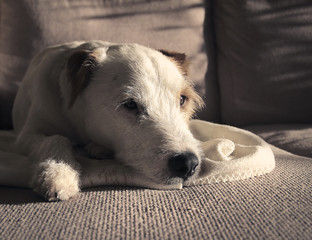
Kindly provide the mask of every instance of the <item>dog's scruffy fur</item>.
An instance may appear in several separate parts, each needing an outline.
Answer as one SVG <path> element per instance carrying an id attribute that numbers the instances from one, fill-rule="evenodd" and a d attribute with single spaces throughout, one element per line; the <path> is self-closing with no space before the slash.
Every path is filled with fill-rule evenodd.
<path id="1" fill-rule="evenodd" d="M 196 177 L 199 172 L 202 154 L 198 141 L 194 139 L 188 128 L 188 122 L 196 110 L 204 105 L 202 100 L 194 90 L 187 77 L 188 62 L 184 54 L 160 50 L 155 50 L 136 44 L 115 44 L 100 41 L 76 42 L 51 47 L 43 51 L 33 59 L 22 82 L 14 104 L 13 113 L 14 129 L 18 135 L 16 146 L 18 151 L 30 157 L 35 167 L 32 176 L 32 188 L 48 200 L 66 200 L 76 195 L 84 181 L 92 181 L 92 174 L 87 175 L 89 179 L 78 179 L 85 171 L 75 159 L 72 148 L 77 146 L 85 149 L 91 157 L 101 159 L 110 152 L 117 163 L 145 177 L 136 184 L 143 186 L 151 186 L 153 182 L 157 188 L 180 188 L 184 182 Z M 104 176 L 109 184 L 109 176 Z"/>

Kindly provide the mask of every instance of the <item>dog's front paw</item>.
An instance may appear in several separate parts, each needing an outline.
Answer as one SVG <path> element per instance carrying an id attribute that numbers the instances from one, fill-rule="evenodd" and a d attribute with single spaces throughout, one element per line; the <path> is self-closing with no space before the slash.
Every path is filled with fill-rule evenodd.
<path id="1" fill-rule="evenodd" d="M 79 192 L 79 173 L 68 164 L 63 162 L 59 162 L 53 159 L 49 159 L 39 164 L 38 168 L 35 170 L 35 174 L 33 175 L 32 184 L 34 191 L 38 193 L 49 201 L 67 200 L 71 198 L 76 196 Z"/>

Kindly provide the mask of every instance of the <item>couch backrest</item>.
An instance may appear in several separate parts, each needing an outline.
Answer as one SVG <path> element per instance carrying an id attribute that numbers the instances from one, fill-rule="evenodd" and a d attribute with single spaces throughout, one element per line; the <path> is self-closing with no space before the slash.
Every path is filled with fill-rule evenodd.
<path id="1" fill-rule="evenodd" d="M 32 57 L 42 49 L 50 45 L 77 40 L 100 39 L 115 42 L 136 42 L 155 48 L 165 48 L 187 53 L 192 61 L 191 78 L 195 81 L 197 89 L 204 98 L 207 106 L 198 116 L 202 119 L 239 126 L 270 123 L 312 123 L 312 4 L 310 0 L 283 0 L 278 1 L 262 0 L 246 0 L 242 1 L 230 0 L 205 1 L 206 5 L 204 30 L 205 46 L 202 35 L 202 28 L 204 16 L 204 5 L 201 0 L 170 0 L 166 1 L 150 0 L 115 0 L 109 1 L 87 0 L 69 1 L 65 0 L 53 1 L 27 0 L 13 1 L 0 0 L 0 129 L 11 128 L 11 109 L 18 86 Z M 207 68 L 207 56 L 209 64 Z"/>
<path id="2" fill-rule="evenodd" d="M 195 81 L 197 89 L 201 95 L 205 95 L 205 85 L 204 76 L 206 71 L 207 63 L 204 47 L 202 28 L 204 17 L 204 3 L 200 0 L 171 0 L 167 1 L 149 0 L 113 0 L 109 1 L 87 0 L 77 0 L 73 1 L 61 0 L 56 1 L 24 0 L 14 1 L 0 0 L 0 125 L 0 129 L 11 127 L 10 112 L 18 86 L 32 57 L 46 46 L 72 41 L 97 39 L 114 42 L 135 42 L 155 48 L 173 50 L 186 53 L 190 58 L 192 65 L 190 73 L 191 78 Z M 209 114 L 204 112 L 200 115 L 209 118 Z"/>
<path id="3" fill-rule="evenodd" d="M 212 48 L 209 61 L 210 75 L 209 84 L 218 86 L 220 95 L 221 122 L 238 126 L 245 125 L 273 123 L 312 123 L 312 0 L 280 0 L 276 1 L 266 0 L 246 0 L 242 1 L 232 0 L 216 0 L 214 1 L 206 1 L 206 20 L 205 33 L 208 52 Z"/>

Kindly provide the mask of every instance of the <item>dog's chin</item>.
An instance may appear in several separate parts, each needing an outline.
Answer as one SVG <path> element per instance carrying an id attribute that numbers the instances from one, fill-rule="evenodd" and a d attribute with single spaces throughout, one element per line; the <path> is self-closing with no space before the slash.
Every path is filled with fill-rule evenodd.
<path id="1" fill-rule="evenodd" d="M 177 177 L 171 178 L 173 177 L 162 178 L 158 178 L 154 176 L 150 176 L 144 175 L 145 180 L 140 184 L 143 187 L 145 187 L 153 189 L 166 190 L 182 189 L 183 185 L 183 179 Z"/>
<path id="2" fill-rule="evenodd" d="M 184 186 L 188 186 L 188 182 L 189 183 L 193 182 L 196 178 L 198 174 L 196 174 L 186 179 L 184 179 L 177 177 L 172 177 L 165 179 L 167 180 L 161 180 L 163 181 L 153 179 L 153 183 L 154 182 L 159 186 L 164 186 L 160 188 L 167 189 L 180 189 Z"/>
<path id="3" fill-rule="evenodd" d="M 199 172 L 200 167 L 193 175 L 188 177 L 189 178 L 184 179 L 180 177 L 169 176 L 171 175 L 167 173 L 168 172 L 161 174 L 152 176 L 148 176 L 145 174 L 143 174 L 144 176 L 152 182 L 155 183 L 151 185 L 153 185 L 158 189 L 180 189 L 184 186 L 188 186 L 190 182 L 191 183 L 198 178 L 200 170 Z M 153 188 L 152 186 L 149 187 Z"/>
<path id="4" fill-rule="evenodd" d="M 170 178 L 163 183 L 166 185 L 179 185 L 183 184 L 183 179 L 176 177 L 172 178 Z"/>

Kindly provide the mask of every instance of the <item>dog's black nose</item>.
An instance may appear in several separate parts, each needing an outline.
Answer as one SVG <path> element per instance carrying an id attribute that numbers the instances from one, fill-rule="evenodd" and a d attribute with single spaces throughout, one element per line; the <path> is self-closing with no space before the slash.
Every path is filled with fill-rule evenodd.
<path id="1" fill-rule="evenodd" d="M 174 177 L 179 177 L 184 179 L 184 180 L 193 175 L 199 163 L 198 159 L 195 154 L 194 154 L 190 152 L 184 152 L 186 153 L 177 154 L 172 157 L 168 160 L 168 166 L 171 173 Z"/>

